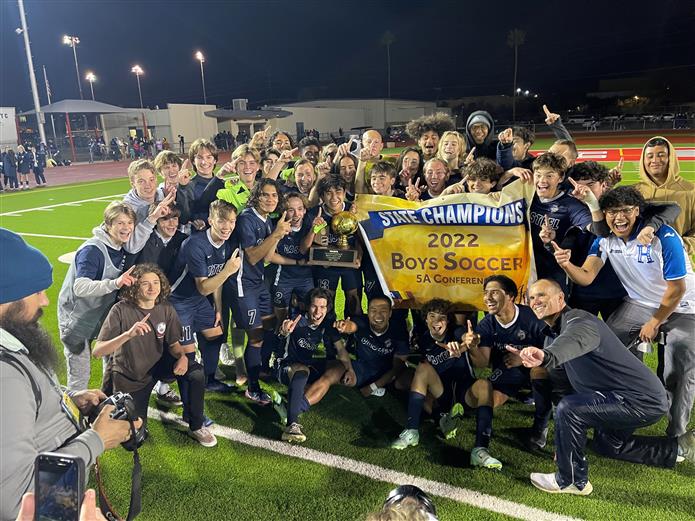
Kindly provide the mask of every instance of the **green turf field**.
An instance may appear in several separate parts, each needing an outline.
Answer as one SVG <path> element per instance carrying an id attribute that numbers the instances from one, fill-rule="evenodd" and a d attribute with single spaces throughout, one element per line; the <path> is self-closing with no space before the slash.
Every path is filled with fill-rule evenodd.
<path id="1" fill-rule="evenodd" d="M 336 520 L 358 520 L 379 506 L 393 485 L 379 480 L 388 474 L 377 469 L 373 479 L 362 474 L 361 462 L 450 486 L 452 499 L 434 496 L 442 520 L 527 518 L 532 519 L 554 519 L 559 514 L 578 518 L 608 520 L 695 519 L 695 467 L 681 464 L 673 471 L 607 460 L 589 452 L 594 493 L 588 498 L 553 496 L 538 492 L 528 483 L 529 472 L 554 470 L 551 449 L 541 454 L 530 454 L 521 449 L 514 434 L 531 423 L 533 409 L 515 402 L 495 411 L 495 433 L 490 451 L 505 464 L 501 472 L 473 470 L 467 464 L 475 433 L 473 417 L 463 420 L 456 439 L 445 442 L 436 438 L 435 424 L 424 422 L 419 446 L 401 452 L 388 449 L 389 442 L 398 435 L 405 420 L 405 397 L 388 393 L 384 398 L 363 399 L 356 390 L 333 388 L 326 398 L 301 419 L 308 437 L 306 447 L 322 452 L 322 464 L 304 460 L 301 448 L 288 455 L 220 437 L 217 448 L 202 449 L 174 427 L 151 419 L 152 436 L 141 451 L 143 470 L 143 519 Z M 51 302 L 42 321 L 57 341 L 55 301 L 68 266 L 57 259 L 77 248 L 100 220 L 104 207 L 129 189 L 126 179 L 119 179 L 0 195 L 0 226 L 28 234 L 26 240 L 43 251 L 54 265 L 54 285 L 48 292 Z M 274 410 L 248 404 L 241 391 L 228 396 L 212 394 L 206 397 L 206 411 L 217 423 L 256 436 L 253 440 L 278 439 L 282 430 Z M 130 454 L 116 449 L 103 458 L 108 488 L 120 511 L 126 510 L 129 491 Z M 477 491 L 500 499 L 483 499 L 478 508 L 464 502 L 481 499 L 458 489 Z M 623 174 L 626 183 L 637 179 L 637 164 L 628 161 Z M 685 178 L 695 180 L 695 162 L 681 161 L 681 169 Z M 92 362 L 92 386 L 100 385 L 101 361 Z M 658 435 L 664 433 L 664 421 L 645 430 L 645 434 Z M 333 456 L 348 458 L 336 469 Z M 528 507 L 547 512 L 531 512 L 520 509 Z M 58 374 L 64 383 L 65 372 L 62 366 Z M 494 511 L 506 507 L 507 516 Z"/>

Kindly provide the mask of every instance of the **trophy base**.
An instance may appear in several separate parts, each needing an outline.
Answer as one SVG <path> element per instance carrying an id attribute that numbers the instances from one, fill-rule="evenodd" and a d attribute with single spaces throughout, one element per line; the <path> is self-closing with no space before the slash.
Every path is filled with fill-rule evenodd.
<path id="1" fill-rule="evenodd" d="M 307 264 L 328 267 L 342 267 L 355 268 L 355 261 L 357 257 L 357 250 L 351 249 L 343 249 L 328 247 L 317 247 L 309 248 L 309 258 Z"/>

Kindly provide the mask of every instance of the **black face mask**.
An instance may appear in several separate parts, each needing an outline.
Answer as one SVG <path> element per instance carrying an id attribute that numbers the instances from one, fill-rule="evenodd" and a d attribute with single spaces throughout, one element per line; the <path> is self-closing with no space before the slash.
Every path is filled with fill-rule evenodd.
<path id="1" fill-rule="evenodd" d="M 1 327 L 20 341 L 29 350 L 29 357 L 35 364 L 48 372 L 54 372 L 57 365 L 58 359 L 56 349 L 52 339 L 48 333 L 38 322 L 43 313 L 40 308 L 31 320 L 16 318 L 23 315 L 26 307 L 22 301 L 18 301 L 9 305 L 0 321 L 0 327 Z"/>

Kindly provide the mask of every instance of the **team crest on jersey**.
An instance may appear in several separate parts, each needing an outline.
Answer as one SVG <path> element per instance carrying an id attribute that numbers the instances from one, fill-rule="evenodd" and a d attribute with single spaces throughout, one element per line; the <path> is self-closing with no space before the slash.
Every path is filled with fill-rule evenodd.
<path id="1" fill-rule="evenodd" d="M 166 330 L 166 326 L 165 322 L 158 322 L 155 328 L 157 338 L 161 339 L 165 337 L 164 336 Z"/>
<path id="2" fill-rule="evenodd" d="M 559 210 L 559 206 L 555 204 L 554 204 L 549 208 L 550 213 L 557 213 Z"/>
<path id="3" fill-rule="evenodd" d="M 516 336 L 518 340 L 523 341 L 526 337 L 527 336 L 525 331 L 521 330 L 519 330 L 518 332 L 517 330 Z"/>

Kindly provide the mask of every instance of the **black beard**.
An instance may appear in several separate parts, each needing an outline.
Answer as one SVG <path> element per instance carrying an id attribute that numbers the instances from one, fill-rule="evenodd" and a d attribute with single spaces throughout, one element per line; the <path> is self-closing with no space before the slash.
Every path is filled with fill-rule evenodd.
<path id="1" fill-rule="evenodd" d="M 0 321 L 0 327 L 12 335 L 24 345 L 29 352 L 29 358 L 38 366 L 50 373 L 54 372 L 58 362 L 57 352 L 53 341 L 48 333 L 38 322 L 42 314 L 41 309 L 30 321 L 14 318 L 24 314 L 24 303 L 20 301 L 11 304 L 7 309 Z"/>

